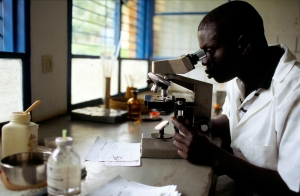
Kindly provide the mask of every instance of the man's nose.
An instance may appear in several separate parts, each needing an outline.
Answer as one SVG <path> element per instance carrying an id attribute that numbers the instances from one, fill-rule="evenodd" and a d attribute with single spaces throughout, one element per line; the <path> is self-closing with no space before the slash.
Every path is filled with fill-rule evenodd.
<path id="1" fill-rule="evenodd" d="M 206 66 L 208 61 L 207 56 L 204 58 L 203 58 L 201 62 L 202 62 L 202 65 Z"/>

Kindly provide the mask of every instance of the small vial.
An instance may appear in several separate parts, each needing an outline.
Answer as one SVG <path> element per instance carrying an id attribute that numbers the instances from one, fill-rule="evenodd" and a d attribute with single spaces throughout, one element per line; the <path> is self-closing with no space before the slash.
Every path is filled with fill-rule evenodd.
<path id="1" fill-rule="evenodd" d="M 48 160 L 47 165 L 47 189 L 48 195 L 78 195 L 81 191 L 81 164 L 79 155 L 75 151 L 72 147 L 73 138 L 69 137 L 59 137 L 55 139 L 57 147 L 52 153 Z"/>
<path id="2" fill-rule="evenodd" d="M 132 96 L 127 102 L 128 119 L 130 120 L 137 121 L 141 121 L 141 107 L 142 107 L 141 103 L 137 98 L 137 90 L 131 90 Z"/>

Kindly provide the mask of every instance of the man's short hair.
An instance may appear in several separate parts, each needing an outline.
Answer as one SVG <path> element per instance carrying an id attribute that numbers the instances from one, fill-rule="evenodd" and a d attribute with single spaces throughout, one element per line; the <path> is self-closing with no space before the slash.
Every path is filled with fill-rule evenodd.
<path id="1" fill-rule="evenodd" d="M 264 30 L 263 21 L 261 17 L 254 7 L 247 2 L 239 1 L 231 1 L 220 6 L 214 9 L 207 14 L 200 23 L 198 27 L 198 31 L 201 30 L 209 29 L 213 28 L 220 37 L 225 38 L 234 38 L 238 37 L 243 34 L 247 34 L 249 36 L 256 38 L 261 38 L 264 34 Z"/>

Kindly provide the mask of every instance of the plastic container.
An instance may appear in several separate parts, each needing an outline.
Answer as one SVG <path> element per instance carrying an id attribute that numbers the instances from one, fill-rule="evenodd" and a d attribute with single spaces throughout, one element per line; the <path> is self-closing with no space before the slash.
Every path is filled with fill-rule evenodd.
<path id="1" fill-rule="evenodd" d="M 47 165 L 47 189 L 48 195 L 78 195 L 81 191 L 81 165 L 80 158 L 76 151 L 72 148 L 73 138 L 69 137 L 59 137 L 55 139 L 57 147 L 52 153 L 48 160 Z"/>
<path id="2" fill-rule="evenodd" d="M 2 158 L 14 154 L 24 152 L 35 152 L 37 151 L 38 143 L 38 125 L 32 122 L 30 122 L 31 116 L 30 114 L 25 114 L 22 112 L 13 112 L 10 119 L 10 122 L 6 124 L 2 127 Z"/>

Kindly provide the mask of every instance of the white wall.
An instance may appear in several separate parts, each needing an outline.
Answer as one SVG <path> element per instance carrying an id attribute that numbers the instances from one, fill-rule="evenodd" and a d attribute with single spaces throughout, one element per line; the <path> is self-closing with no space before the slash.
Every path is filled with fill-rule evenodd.
<path id="1" fill-rule="evenodd" d="M 300 23 L 299 19 L 300 15 L 300 0 L 283 0 L 285 1 L 279 0 L 247 0 L 247 2 L 251 3 L 257 10 L 261 15 L 263 19 L 265 28 L 265 33 L 268 43 L 271 44 L 281 43 L 287 45 L 292 52 L 296 55 L 299 60 L 300 58 L 300 46 L 299 42 L 300 36 Z"/>
<path id="2" fill-rule="evenodd" d="M 41 100 L 41 104 L 34 109 L 32 113 L 32 118 L 35 122 L 47 119 L 67 112 L 67 0 L 31 0 L 31 17 L 30 15 L 31 23 L 31 81 L 32 103 L 36 100 Z M 42 55 L 52 55 L 53 61 L 53 71 L 49 73 L 42 73 Z"/>
<path id="3" fill-rule="evenodd" d="M 67 0 L 31 0 L 31 80 L 32 102 L 39 99 L 43 102 L 33 111 L 33 121 L 39 121 L 44 120 L 67 112 Z M 250 3 L 258 10 L 264 20 L 266 36 L 269 43 L 285 43 L 296 55 L 300 60 L 300 45 L 299 20 L 300 0 L 246 0 Z M 49 73 L 42 73 L 42 68 L 41 61 L 42 55 L 52 55 L 53 59 L 53 72 Z M 206 79 L 200 64 L 198 69 L 189 74 L 194 78 L 203 75 L 203 80 L 214 83 L 213 81 Z M 215 85 L 214 89 L 222 89 L 225 85 Z M 209 3 L 213 2 L 210 0 L 205 0 Z"/>

